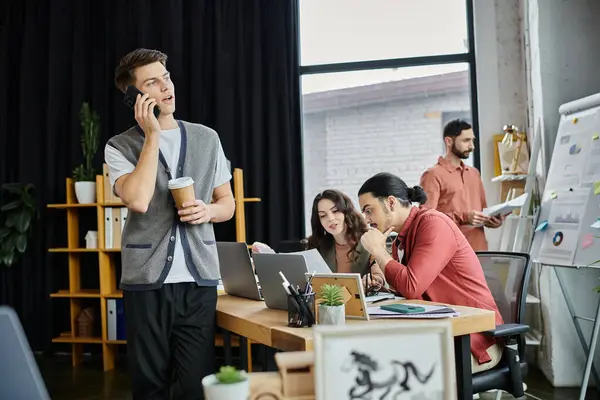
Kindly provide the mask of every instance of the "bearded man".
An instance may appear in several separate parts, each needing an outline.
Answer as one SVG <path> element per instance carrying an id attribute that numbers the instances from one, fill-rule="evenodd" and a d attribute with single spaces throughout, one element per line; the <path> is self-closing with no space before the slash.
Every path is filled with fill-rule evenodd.
<path id="1" fill-rule="evenodd" d="M 444 128 L 443 135 L 446 148 L 446 156 L 438 158 L 438 163 L 426 170 L 421 177 L 420 185 L 427 194 L 427 200 L 423 207 L 437 210 L 445 214 L 455 222 L 475 252 L 489 250 L 483 226 L 490 228 L 497 228 L 502 225 L 504 217 L 490 217 L 483 214 L 482 210 L 487 207 L 485 192 L 479 171 L 475 168 L 464 164 L 463 160 L 467 160 L 475 145 L 475 137 L 471 125 L 463 120 L 458 119 L 448 122 Z"/>

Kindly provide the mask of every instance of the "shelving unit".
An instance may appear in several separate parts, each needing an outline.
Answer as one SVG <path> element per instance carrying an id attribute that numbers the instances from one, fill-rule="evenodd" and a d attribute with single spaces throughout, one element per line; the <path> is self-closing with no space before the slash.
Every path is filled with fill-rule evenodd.
<path id="1" fill-rule="evenodd" d="M 120 248 L 103 249 L 104 237 L 104 209 L 111 207 L 124 207 L 120 202 L 103 203 L 104 193 L 103 177 L 99 174 L 96 178 L 96 193 L 97 203 L 89 204 L 78 204 L 75 196 L 74 183 L 71 178 L 66 178 L 66 204 L 48 204 L 48 209 L 66 210 L 67 228 L 67 248 L 49 248 L 50 253 L 68 253 L 69 287 L 49 295 L 54 299 L 69 299 L 70 307 L 70 331 L 63 333 L 58 337 L 51 340 L 55 343 L 70 343 L 72 347 L 72 365 L 76 366 L 82 363 L 83 344 L 100 344 L 102 348 L 104 371 L 114 369 L 114 362 L 117 346 L 127 343 L 123 340 L 109 341 L 107 337 L 107 299 L 122 298 L 122 293 L 117 288 L 115 260 L 113 258 L 114 253 L 120 252 Z M 101 337 L 78 337 L 77 318 L 82 310 L 82 301 L 89 299 L 100 299 L 100 323 Z M 81 246 L 79 242 L 80 233 L 79 220 L 79 213 L 81 209 L 95 209 L 97 214 L 98 248 L 90 249 Z M 94 253 L 98 254 L 99 288 L 95 289 L 81 289 L 81 268 L 80 257 L 81 253 Z"/>
<path id="2" fill-rule="evenodd" d="M 103 175 L 96 175 L 96 196 L 97 202 L 92 204 L 79 204 L 76 199 L 73 179 L 66 178 L 66 204 L 47 204 L 48 209 L 65 210 L 67 221 L 67 247 L 49 249 L 49 253 L 68 253 L 69 287 L 50 294 L 51 299 L 69 299 L 70 307 L 70 331 L 61 333 L 59 337 L 52 339 L 53 343 L 67 343 L 72 345 L 72 366 L 81 365 L 84 344 L 102 344 L 103 364 L 104 371 L 113 370 L 118 345 L 125 345 L 127 340 L 107 340 L 107 299 L 123 298 L 123 294 L 118 288 L 115 258 L 116 254 L 120 255 L 121 248 L 104 249 L 105 237 L 104 209 L 114 207 L 124 207 L 123 202 L 105 202 L 104 179 Z M 91 299 L 100 299 L 100 305 L 101 337 L 77 337 L 77 318 L 82 310 L 82 301 Z M 234 196 L 236 205 L 235 219 L 236 233 L 236 241 L 246 241 L 245 203 L 260 202 L 260 198 L 244 198 L 243 173 L 242 169 L 235 169 L 233 175 Z M 95 209 L 97 217 L 97 249 L 89 249 L 81 246 L 79 242 L 80 233 L 79 220 L 79 213 L 81 209 Z M 95 289 L 81 289 L 81 271 L 80 256 L 85 253 L 94 253 L 98 254 L 99 288 Z M 248 340 L 248 362 L 247 371 L 251 372 L 251 344 Z M 215 344 L 218 348 L 223 345 L 223 339 L 221 335 L 217 335 Z M 232 337 L 232 346 L 239 347 L 239 340 Z"/>

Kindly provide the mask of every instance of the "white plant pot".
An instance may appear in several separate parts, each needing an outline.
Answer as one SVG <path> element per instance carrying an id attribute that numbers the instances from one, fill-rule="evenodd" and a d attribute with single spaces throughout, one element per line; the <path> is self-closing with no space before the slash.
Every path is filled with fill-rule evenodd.
<path id="1" fill-rule="evenodd" d="M 219 383 L 215 374 L 208 375 L 202 379 L 202 383 L 206 400 L 247 400 L 249 396 L 249 381 L 245 371 L 241 371 L 241 373 L 245 378 L 245 380 L 237 383 L 225 384 Z"/>
<path id="2" fill-rule="evenodd" d="M 96 202 L 96 182 L 88 181 L 79 181 L 75 183 L 75 192 L 78 203 L 83 204 L 90 204 Z"/>
<path id="3" fill-rule="evenodd" d="M 333 307 L 329 306 L 319 305 L 319 311 L 318 309 L 319 319 L 319 324 L 330 325 L 341 325 L 345 324 L 345 305 L 337 306 Z"/>

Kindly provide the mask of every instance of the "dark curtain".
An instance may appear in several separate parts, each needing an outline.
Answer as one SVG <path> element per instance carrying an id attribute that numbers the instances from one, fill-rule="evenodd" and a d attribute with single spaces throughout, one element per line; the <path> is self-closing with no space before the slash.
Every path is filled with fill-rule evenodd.
<path id="1" fill-rule="evenodd" d="M 47 253 L 49 247 L 66 247 L 65 211 L 46 209 L 46 204 L 65 202 L 65 179 L 83 159 L 80 146 L 80 129 L 78 115 L 82 102 L 87 101 L 100 115 L 103 139 L 95 161 L 100 175 L 104 145 L 109 138 L 134 124 L 133 115 L 122 102 L 122 95 L 113 85 L 114 69 L 121 57 L 137 47 L 157 48 L 169 55 L 167 66 L 177 87 L 177 118 L 207 125 L 219 133 L 226 155 L 234 167 L 244 169 L 246 196 L 261 197 L 262 202 L 246 204 L 248 242 L 258 240 L 275 244 L 283 240 L 301 237 L 303 233 L 302 174 L 297 35 L 297 0 L 171 0 L 167 1 L 5 0 L 0 9 L 0 182 L 24 182 L 35 184 L 41 219 L 35 222 L 35 232 L 24 258 L 10 269 L 0 266 L 0 304 L 9 304 L 17 310 L 34 349 L 49 349 L 50 337 L 68 329 L 68 316 L 55 314 L 69 310 L 55 305 L 69 300 L 49 300 L 49 292 L 68 288 L 67 256 Z M 234 220 L 216 227 L 218 240 L 235 240 Z M 98 275 L 97 265 L 82 265 L 82 275 Z"/>

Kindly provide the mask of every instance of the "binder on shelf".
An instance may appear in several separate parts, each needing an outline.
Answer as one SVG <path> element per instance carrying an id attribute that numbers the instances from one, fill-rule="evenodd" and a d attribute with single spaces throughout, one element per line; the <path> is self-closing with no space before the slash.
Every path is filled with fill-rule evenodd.
<path id="1" fill-rule="evenodd" d="M 104 249 L 113 249 L 113 221 L 112 223 L 113 213 L 112 215 L 113 209 L 111 208 L 104 208 L 105 233 L 105 238 Z"/>
<path id="2" fill-rule="evenodd" d="M 121 208 L 113 208 L 112 211 L 112 248 L 117 249 L 121 248 Z"/>
<path id="3" fill-rule="evenodd" d="M 107 164 L 103 164 L 103 176 L 104 198 L 104 203 L 110 203 L 121 202 L 120 198 L 114 194 L 113 187 L 110 183 L 109 174 L 109 169 Z"/>
<path id="4" fill-rule="evenodd" d="M 126 325 L 124 307 L 123 299 L 107 299 L 107 340 L 126 340 Z"/>

